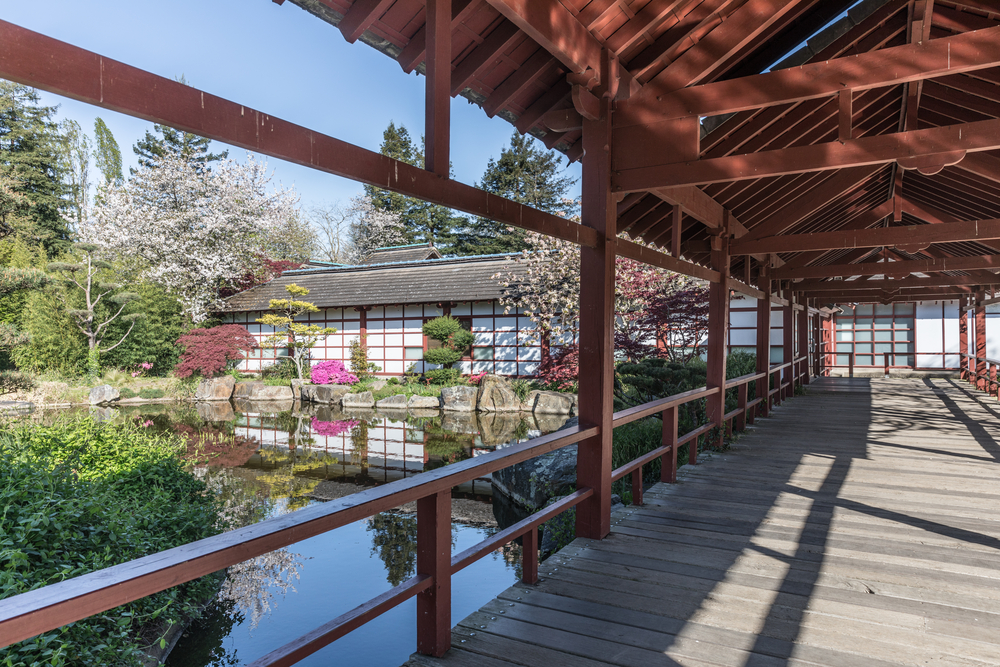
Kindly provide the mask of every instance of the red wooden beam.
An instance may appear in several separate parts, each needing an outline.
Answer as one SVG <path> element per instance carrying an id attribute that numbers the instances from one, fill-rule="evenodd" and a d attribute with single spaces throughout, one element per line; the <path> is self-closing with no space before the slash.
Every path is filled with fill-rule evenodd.
<path id="1" fill-rule="evenodd" d="M 407 74 L 412 72 L 415 67 L 424 61 L 426 54 L 427 28 L 426 22 L 414 35 L 402 50 L 396 60 Z M 478 4 L 472 0 L 452 0 L 452 16 L 451 27 L 452 31 L 469 16 Z"/>
<path id="2" fill-rule="evenodd" d="M 847 281 L 830 281 L 818 279 L 805 280 L 794 284 L 794 290 L 812 293 L 852 290 L 893 290 L 901 288 L 913 288 L 922 287 L 931 288 L 961 286 L 974 286 L 984 284 L 981 279 L 971 276 L 957 276 L 935 275 L 927 278 L 910 277 L 897 280 L 888 280 L 862 279 Z M 1000 284 L 1000 275 L 994 278 Z"/>
<path id="3" fill-rule="evenodd" d="M 648 246 L 641 245 L 624 239 L 618 239 L 616 243 L 617 255 L 638 261 L 647 264 L 711 282 L 718 282 L 720 278 L 719 272 L 666 254 Z"/>
<path id="4" fill-rule="evenodd" d="M 338 25 L 343 35 L 348 42 L 353 43 L 391 6 L 394 0 L 355 0 L 353 4 Z"/>
<path id="5" fill-rule="evenodd" d="M 492 92 L 482 106 L 487 115 L 492 118 L 522 90 L 540 77 L 551 64 L 555 62 L 551 55 L 545 49 L 539 49 L 512 74 Z"/>
<path id="6" fill-rule="evenodd" d="M 643 124 L 678 117 L 717 115 L 833 95 L 843 90 L 863 90 L 989 68 L 1000 64 L 1000 26 L 920 43 L 881 49 L 874 51 L 731 80 L 680 89 L 673 80 L 668 87 L 650 82 L 640 95 L 623 104 L 615 125 Z"/>
<path id="7" fill-rule="evenodd" d="M 427 0 L 426 19 L 427 55 L 426 59 L 425 122 L 425 168 L 445 179 L 450 178 L 450 114 L 452 71 L 452 0 Z"/>
<path id="8" fill-rule="evenodd" d="M 635 168 L 616 172 L 614 178 L 616 191 L 627 192 L 659 188 L 724 182 L 887 163 L 900 160 L 941 156 L 951 161 L 955 151 L 975 152 L 1000 149 L 1000 120 L 995 119 L 959 125 L 944 126 L 891 134 L 865 137 L 841 143 L 837 141 L 761 152 L 757 153 Z"/>
<path id="9" fill-rule="evenodd" d="M 957 222 L 944 225 L 918 225 L 859 230 L 850 230 L 770 237 L 747 242 L 735 241 L 732 247 L 732 254 L 744 254 L 768 252 L 799 252 L 809 250 L 829 250 L 847 248 L 858 248 L 910 246 L 925 246 L 934 243 L 944 243 L 1000 239 L 1000 219 Z"/>
<path id="10" fill-rule="evenodd" d="M 483 68 L 499 59 L 509 47 L 514 44 L 521 35 L 517 27 L 509 21 L 502 21 L 491 33 L 462 60 L 455 69 L 452 79 L 451 90 L 452 95 L 458 95 L 468 86 Z"/>
<path id="11" fill-rule="evenodd" d="M 102 107 L 288 161 L 529 230 L 536 231 L 591 247 L 597 244 L 596 232 L 573 222 L 436 175 L 407 164 L 215 96 L 192 87 L 141 70 L 0 20 L 0 77 Z"/>
<path id="12" fill-rule="evenodd" d="M 987 269 L 1000 270 L 1000 255 L 981 255 L 969 257 L 950 257 L 915 260 L 858 264 L 842 264 L 797 268 L 781 268 L 774 271 L 776 279 L 795 279 L 831 277 L 870 276 L 888 273 L 894 275 L 916 273 L 926 273 L 948 271 L 966 271 L 976 269 Z"/>

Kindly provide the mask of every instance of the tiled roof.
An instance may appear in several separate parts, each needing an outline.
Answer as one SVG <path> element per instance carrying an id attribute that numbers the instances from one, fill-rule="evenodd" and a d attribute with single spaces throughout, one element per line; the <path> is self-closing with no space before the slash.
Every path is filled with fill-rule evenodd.
<path id="1" fill-rule="evenodd" d="M 367 265 L 402 262 L 407 262 L 441 258 L 441 253 L 435 248 L 428 244 L 414 245 L 381 248 L 373 252 L 363 264 Z"/>
<path id="2" fill-rule="evenodd" d="M 380 305 L 491 300 L 501 297 L 501 287 L 493 276 L 509 267 L 514 268 L 513 255 L 491 255 L 486 256 L 434 259 L 386 264 L 317 269 L 302 269 L 288 272 L 265 284 L 237 294 L 227 299 L 222 312 L 238 312 L 266 310 L 271 299 L 287 298 L 285 287 L 292 283 L 311 290 L 306 300 L 321 308 Z"/>

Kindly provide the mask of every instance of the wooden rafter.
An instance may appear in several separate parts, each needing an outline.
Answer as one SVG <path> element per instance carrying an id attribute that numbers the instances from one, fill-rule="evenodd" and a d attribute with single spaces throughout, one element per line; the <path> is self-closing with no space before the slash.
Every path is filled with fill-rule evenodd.
<path id="1" fill-rule="evenodd" d="M 789 269 L 781 268 L 774 270 L 775 279 L 798 279 L 835 277 L 870 276 L 886 274 L 897 275 L 906 275 L 912 273 L 925 273 L 951 271 L 967 271 L 973 269 L 985 269 L 1000 270 L 1000 255 L 981 255 L 969 257 L 950 257 L 939 259 L 914 260 L 890 262 L 873 262 L 861 264 L 841 264 Z"/>

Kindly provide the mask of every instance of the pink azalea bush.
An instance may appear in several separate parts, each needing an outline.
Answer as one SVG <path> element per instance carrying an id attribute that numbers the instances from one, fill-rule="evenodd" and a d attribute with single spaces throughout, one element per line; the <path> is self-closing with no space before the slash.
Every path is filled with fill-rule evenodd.
<path id="1" fill-rule="evenodd" d="M 324 361 L 313 366 L 311 370 L 311 380 L 313 384 L 353 384 L 359 381 L 357 376 L 349 372 L 341 361 Z"/>
<path id="2" fill-rule="evenodd" d="M 348 420 L 326 421 L 321 421 L 314 417 L 311 424 L 313 433 L 317 435 L 328 436 L 335 436 L 340 435 L 350 430 L 359 425 L 359 421 Z"/>

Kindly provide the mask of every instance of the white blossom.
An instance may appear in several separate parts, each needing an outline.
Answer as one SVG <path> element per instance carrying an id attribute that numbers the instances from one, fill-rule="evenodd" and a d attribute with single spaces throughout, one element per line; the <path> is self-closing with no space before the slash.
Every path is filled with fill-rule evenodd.
<path id="1" fill-rule="evenodd" d="M 384 210 L 375 206 L 369 196 L 359 196 L 352 199 L 347 210 L 349 220 L 350 250 L 348 256 L 351 263 L 362 263 L 377 249 L 399 245 L 405 242 L 404 226 L 400 214 Z"/>
<path id="2" fill-rule="evenodd" d="M 288 189 L 269 188 L 270 178 L 265 165 L 249 155 L 244 165 L 227 159 L 200 175 L 180 154 L 168 154 L 150 167 L 142 167 L 126 184 L 109 186 L 80 232 L 81 239 L 101 246 L 108 255 L 118 261 L 121 270 L 128 278 L 146 280 L 159 284 L 178 298 L 187 314 L 196 322 L 204 321 L 210 310 L 221 305 L 220 290 L 226 282 L 251 272 L 254 262 L 296 216 L 297 199 Z"/>

